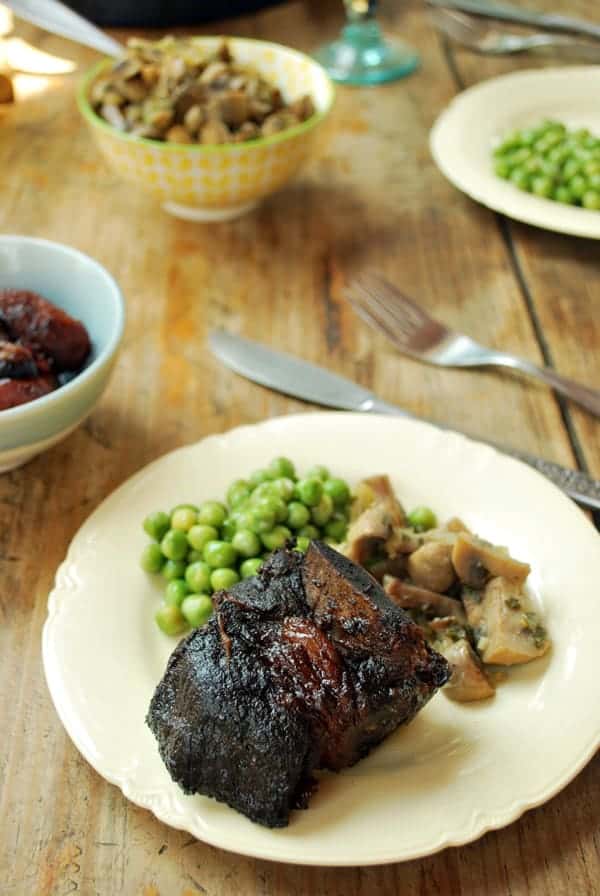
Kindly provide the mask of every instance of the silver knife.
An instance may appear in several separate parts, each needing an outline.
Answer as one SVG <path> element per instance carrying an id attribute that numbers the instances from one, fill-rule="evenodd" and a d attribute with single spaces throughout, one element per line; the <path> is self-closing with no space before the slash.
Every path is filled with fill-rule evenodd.
<path id="1" fill-rule="evenodd" d="M 370 391 L 351 381 L 316 365 L 220 329 L 209 334 L 209 344 L 214 354 L 228 367 L 240 375 L 263 386 L 306 401 L 340 410 L 388 414 L 414 419 L 421 419 L 403 409 L 380 399 Z M 580 505 L 600 511 L 600 482 L 583 473 L 511 448 L 463 432 L 463 434 L 492 446 L 501 452 L 521 460 L 543 474 Z M 461 431 L 432 421 L 426 421 L 442 429 Z"/>
<path id="2" fill-rule="evenodd" d="M 544 13 L 516 6 L 509 3 L 480 0 L 426 0 L 432 6 L 444 7 L 498 20 L 512 22 L 552 30 L 585 35 L 593 38 L 600 39 L 600 25 L 589 22 L 576 18 L 553 13 Z"/>

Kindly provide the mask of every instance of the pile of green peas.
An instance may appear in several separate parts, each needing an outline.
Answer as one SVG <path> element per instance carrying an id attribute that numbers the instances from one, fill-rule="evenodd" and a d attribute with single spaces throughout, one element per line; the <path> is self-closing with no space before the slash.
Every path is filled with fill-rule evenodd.
<path id="1" fill-rule="evenodd" d="M 587 129 L 569 130 L 562 123 L 555 121 L 545 121 L 537 127 L 517 131 L 507 136 L 494 151 L 494 170 L 497 175 L 510 181 L 521 189 L 541 197 L 594 210 L 600 210 L 600 139 L 592 135 Z"/>
<path id="2" fill-rule="evenodd" d="M 155 620 L 161 630 L 170 635 L 179 635 L 188 629 L 204 625 L 212 615 L 213 605 L 211 595 L 257 573 L 265 558 L 274 550 L 283 546 L 294 535 L 298 551 L 305 551 L 312 539 L 320 539 L 336 544 L 343 541 L 347 531 L 351 500 L 350 488 L 342 478 L 331 476 L 327 468 L 315 465 L 300 479 L 291 460 L 278 456 L 265 468 L 254 471 L 248 478 L 234 481 L 228 489 L 225 502 L 211 500 L 199 505 L 179 504 L 168 513 L 159 510 L 146 517 L 142 526 L 151 539 L 141 555 L 141 566 L 148 573 L 162 575 L 166 583 L 163 602 L 155 613 Z"/>

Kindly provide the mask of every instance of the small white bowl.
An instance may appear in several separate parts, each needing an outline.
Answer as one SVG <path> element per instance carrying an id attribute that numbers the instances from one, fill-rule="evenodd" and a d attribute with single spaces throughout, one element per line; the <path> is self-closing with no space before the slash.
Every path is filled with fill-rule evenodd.
<path id="1" fill-rule="evenodd" d="M 83 371 L 68 383 L 49 394 L 26 404 L 0 412 L 0 473 L 18 467 L 67 436 L 87 417 L 103 393 L 114 365 L 124 329 L 125 312 L 122 294 L 116 282 L 99 263 L 76 249 L 42 239 L 16 235 L 0 236 L 0 289 L 10 288 L 25 289 L 37 292 L 82 322 L 87 328 L 92 344 L 91 355 Z"/>

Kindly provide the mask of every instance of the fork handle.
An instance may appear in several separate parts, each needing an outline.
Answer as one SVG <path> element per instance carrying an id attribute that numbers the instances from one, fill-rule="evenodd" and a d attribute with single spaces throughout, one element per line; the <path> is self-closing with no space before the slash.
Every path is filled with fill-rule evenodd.
<path id="1" fill-rule="evenodd" d="M 493 366 L 502 366 L 521 371 L 551 387 L 556 391 L 577 403 L 596 416 L 600 416 L 600 391 L 586 387 L 545 367 L 540 367 L 524 359 L 501 353 L 492 353 L 486 363 Z"/>

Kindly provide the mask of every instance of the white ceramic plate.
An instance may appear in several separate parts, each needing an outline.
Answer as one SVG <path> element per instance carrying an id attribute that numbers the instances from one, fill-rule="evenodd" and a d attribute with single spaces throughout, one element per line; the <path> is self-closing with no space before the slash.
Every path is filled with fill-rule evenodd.
<path id="1" fill-rule="evenodd" d="M 574 235 L 600 239 L 600 213 L 537 197 L 496 176 L 493 170 L 491 152 L 501 138 L 513 130 L 536 125 L 548 117 L 559 120 L 569 127 L 588 127 L 595 135 L 600 135 L 600 66 L 585 66 L 517 72 L 482 82 L 458 95 L 435 122 L 430 135 L 430 147 L 434 160 L 445 176 L 460 190 L 492 209 L 517 220 L 543 228 Z"/>
<path id="2" fill-rule="evenodd" d="M 600 723 L 597 711 L 597 658 L 600 639 L 597 586 L 600 576 L 600 538 L 580 510 L 538 473 L 490 448 L 421 423 L 387 417 L 332 413 L 317 413 L 276 419 L 209 438 L 159 459 L 128 480 L 93 513 L 76 536 L 57 575 L 43 638 L 43 656 L 47 680 L 58 714 L 78 749 L 101 775 L 121 788 L 124 794 L 168 824 L 224 849 L 273 860 L 320 865 L 364 865 L 409 859 L 472 840 L 489 829 L 506 825 L 527 809 L 545 801 L 566 784 L 591 757 L 600 740 Z M 438 694 L 412 724 L 397 731 L 363 761 L 338 775 L 324 774 L 308 810 L 295 812 L 288 828 L 269 831 L 226 806 L 200 796 L 185 796 L 167 775 L 144 717 L 154 688 L 161 677 L 174 642 L 156 629 L 152 616 L 160 594 L 137 564 L 146 539 L 139 521 L 153 509 L 222 496 L 232 479 L 245 475 L 280 453 L 292 457 L 300 470 L 320 461 L 354 482 L 368 474 L 387 471 L 407 507 L 430 503 L 443 519 L 457 513 L 482 536 L 505 545 L 532 565 L 531 587 L 549 627 L 554 646 L 548 657 L 512 671 L 493 699 L 479 705 L 458 705 Z"/>

